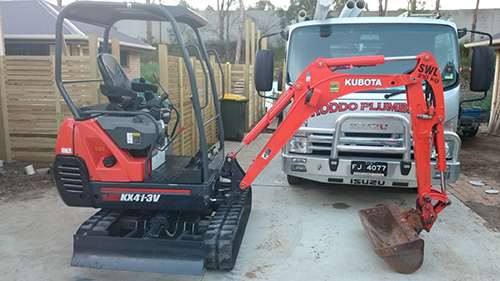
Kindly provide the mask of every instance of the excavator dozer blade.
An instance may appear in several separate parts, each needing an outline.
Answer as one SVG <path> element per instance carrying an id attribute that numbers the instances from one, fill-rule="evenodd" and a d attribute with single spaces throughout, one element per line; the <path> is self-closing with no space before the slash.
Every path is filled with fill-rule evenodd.
<path id="1" fill-rule="evenodd" d="M 424 242 L 418 235 L 414 229 L 401 215 L 400 209 L 396 203 L 391 203 L 358 211 L 363 226 L 367 237 L 375 252 L 382 258 L 397 272 L 407 274 L 411 273 L 419 269 L 423 262 L 423 256 Z"/>
<path id="2" fill-rule="evenodd" d="M 74 252 L 71 266 L 102 268 L 118 270 L 128 270 L 163 273 L 202 275 L 204 268 L 204 252 L 202 243 L 190 242 L 180 243 L 177 241 L 162 241 L 132 238 L 80 235 L 76 234 L 74 237 Z"/>

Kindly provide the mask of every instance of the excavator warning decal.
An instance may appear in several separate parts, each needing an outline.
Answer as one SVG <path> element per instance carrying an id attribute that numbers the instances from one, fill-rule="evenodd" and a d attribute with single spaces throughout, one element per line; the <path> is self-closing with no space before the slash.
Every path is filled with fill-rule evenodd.
<path id="1" fill-rule="evenodd" d="M 141 144 L 141 134 L 139 133 L 133 132 L 135 133 L 127 133 L 127 144 Z"/>
<path id="2" fill-rule="evenodd" d="M 339 91 L 339 82 L 330 82 L 330 93 L 338 93 Z"/>
<path id="3" fill-rule="evenodd" d="M 419 65 L 418 69 L 419 75 L 418 73 L 418 78 L 420 78 L 436 83 L 436 84 L 440 82 L 440 79 L 438 74 L 440 69 L 436 66 L 432 66 L 428 65 L 422 63 L 422 64 Z"/>
<path id="4" fill-rule="evenodd" d="M 267 149 L 262 155 L 263 160 L 264 159 L 267 159 L 271 153 L 271 149 Z"/>

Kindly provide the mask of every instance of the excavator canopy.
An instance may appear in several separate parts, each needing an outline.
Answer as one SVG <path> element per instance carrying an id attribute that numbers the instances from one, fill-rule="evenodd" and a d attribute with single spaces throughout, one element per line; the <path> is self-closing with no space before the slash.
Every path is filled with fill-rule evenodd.
<path id="1" fill-rule="evenodd" d="M 141 3 L 111 2 L 91 2 L 83 1 L 81 2 L 74 2 L 66 6 L 61 12 L 61 18 L 78 21 L 102 27 L 109 27 L 119 20 L 165 21 L 171 21 L 175 20 L 176 22 L 185 23 L 195 28 L 200 28 L 207 25 L 207 20 L 196 13 L 185 7 L 179 6 L 169 6 Z"/>

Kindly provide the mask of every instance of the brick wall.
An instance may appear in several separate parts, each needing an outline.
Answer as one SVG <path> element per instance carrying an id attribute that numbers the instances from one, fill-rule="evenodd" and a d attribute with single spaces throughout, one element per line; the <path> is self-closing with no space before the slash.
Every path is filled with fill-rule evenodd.
<path id="1" fill-rule="evenodd" d="M 128 51 L 128 66 L 123 68 L 129 78 L 131 79 L 135 78 L 139 78 L 141 74 L 140 67 L 140 53 L 132 51 Z"/>

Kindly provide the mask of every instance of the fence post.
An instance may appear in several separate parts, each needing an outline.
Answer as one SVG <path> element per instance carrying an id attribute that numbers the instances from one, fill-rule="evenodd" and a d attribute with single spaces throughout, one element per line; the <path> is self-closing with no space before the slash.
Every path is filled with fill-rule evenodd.
<path id="1" fill-rule="evenodd" d="M 255 22 L 252 22 L 251 25 L 251 41 L 250 52 L 251 50 L 250 57 L 250 64 L 254 64 L 256 48 L 256 27 Z"/>
<path id="2" fill-rule="evenodd" d="M 117 38 L 113 38 L 111 39 L 112 55 L 118 60 L 116 61 L 121 62 L 120 53 L 120 40 Z"/>
<path id="3" fill-rule="evenodd" d="M 266 112 L 265 107 L 266 99 L 258 97 L 259 99 L 259 111 L 260 115 L 259 116 L 258 115 L 259 119 L 263 117 L 264 116 Z M 262 41 L 262 49 L 267 49 L 267 38 L 263 38 Z M 260 37 L 260 29 L 259 31 L 259 39 Z M 274 66 L 274 63 L 273 64 Z"/>
<path id="4" fill-rule="evenodd" d="M 193 129 L 192 134 L 192 144 L 190 153 L 194 154 L 199 146 L 199 130 L 198 125 L 193 107 L 191 107 L 192 117 L 192 121 L 191 119 Z M 194 70 L 196 70 L 196 59 L 192 57 L 191 58 L 191 63 L 193 67 Z M 191 93 L 192 99 L 194 99 L 196 94 L 199 101 L 199 93 Z M 189 91 L 191 92 L 191 87 L 189 87 Z"/>
<path id="5" fill-rule="evenodd" d="M 256 119 L 257 111 L 257 95 L 256 95 L 254 90 L 253 83 L 249 83 L 248 88 L 249 86 L 249 101 L 250 105 L 249 110 L 250 110 L 249 114 L 250 114 L 248 121 L 248 128 L 249 128 L 253 125 L 257 118 Z M 256 37 L 255 22 L 251 22 L 251 32 L 250 39 L 251 37 L 250 56 L 250 67 L 254 66 L 256 47 Z"/>
<path id="6" fill-rule="evenodd" d="M 0 159 L 4 160 L 8 163 L 12 162 L 11 150 L 10 145 L 10 137 L 8 120 L 7 103 L 6 105 L 7 100 L 7 96 L 5 84 L 5 74 L 4 63 L 5 56 L 1 55 L 0 58 L 0 114 L 1 118 L 0 127 Z"/>
<path id="7" fill-rule="evenodd" d="M 210 107 L 210 114 L 211 118 L 216 116 L 216 111 L 215 109 L 216 105 L 215 103 L 219 103 L 218 98 L 219 100 L 219 90 L 222 88 L 219 86 L 217 72 L 218 74 L 218 68 L 216 65 L 215 58 L 213 55 L 209 55 L 209 60 L 213 70 L 213 74 L 216 86 L 217 94 L 215 101 L 216 100 L 214 104 Z M 217 135 L 216 120 L 213 120 L 209 125 L 209 129 L 211 133 L 211 138 L 210 143 L 214 142 L 215 143 L 218 139 Z M 214 94 L 215 94 L 213 90 L 211 81 L 209 81 L 210 97 L 211 102 L 214 102 L 213 99 Z"/>
<path id="8" fill-rule="evenodd" d="M 91 78 L 99 78 L 100 76 L 98 69 L 97 63 L 98 45 L 98 39 L 97 34 L 93 33 L 92 33 L 88 35 L 89 47 L 89 60 L 90 74 Z M 91 100 L 92 104 L 100 104 L 101 102 L 101 95 L 100 95 L 97 83 L 92 83 L 91 88 Z"/>
<path id="9" fill-rule="evenodd" d="M 500 106 L 498 102 L 500 101 L 500 88 L 499 84 L 500 72 L 500 52 L 496 51 L 495 76 L 492 95 L 491 110 L 490 118 L 488 121 L 488 128 L 487 133 L 491 135 L 498 136 L 500 135 L 499 127 L 500 125 L 500 121 L 499 117 L 500 113 Z"/>
<path id="10" fill-rule="evenodd" d="M 246 19 L 245 34 L 245 52 L 244 81 L 244 90 L 246 94 L 246 96 L 249 101 L 246 105 L 245 110 L 246 108 L 246 113 L 245 115 L 247 119 L 246 121 L 245 119 L 245 131 L 249 131 L 250 116 L 249 115 L 250 111 L 251 89 L 252 91 L 250 73 L 251 72 L 250 67 L 251 62 L 250 51 L 251 42 L 250 38 L 250 20 Z"/>
<path id="11" fill-rule="evenodd" d="M 167 45 L 163 44 L 159 44 L 158 47 L 158 55 L 159 79 L 166 90 L 167 89 L 169 88 L 168 81 L 169 74 L 168 57 L 168 52 Z"/>
<path id="12" fill-rule="evenodd" d="M 178 58 L 178 86 L 179 108 L 179 125 L 180 127 L 185 126 L 184 116 L 184 99 L 183 95 L 184 91 L 183 78 L 183 58 L 179 57 Z M 182 133 L 179 135 L 180 139 L 180 153 L 181 155 L 185 155 L 185 134 L 187 133 Z"/>
<path id="13" fill-rule="evenodd" d="M 57 84 L 53 81 L 54 92 L 55 108 L 55 112 L 56 116 L 55 116 L 57 124 L 57 127 L 61 127 L 60 126 L 63 120 L 61 99 L 62 97 L 59 91 Z M 55 58 L 52 54 L 51 58 L 52 70 L 53 75 L 55 76 Z M 62 62 L 64 62 L 66 56 L 62 56 Z"/>
<path id="14" fill-rule="evenodd" d="M 232 80 L 232 68 L 230 62 L 226 62 L 226 81 L 227 81 L 226 85 L 226 89 L 225 89 L 227 93 L 235 94 L 234 93 L 234 92 Z"/>

